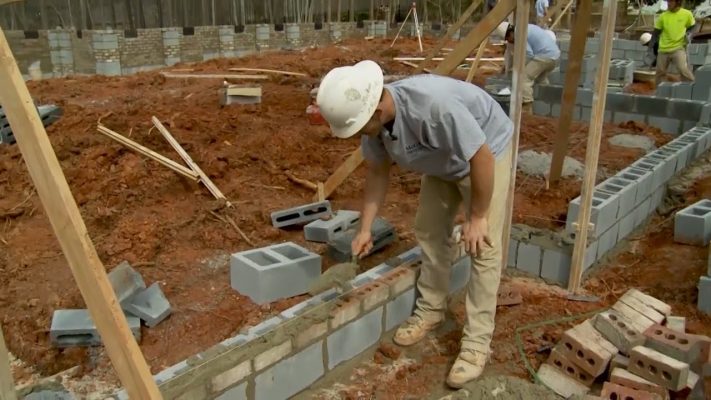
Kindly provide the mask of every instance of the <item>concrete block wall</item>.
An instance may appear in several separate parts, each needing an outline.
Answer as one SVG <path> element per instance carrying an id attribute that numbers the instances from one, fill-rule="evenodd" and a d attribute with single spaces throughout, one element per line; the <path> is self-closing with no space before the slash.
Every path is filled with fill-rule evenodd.
<path id="1" fill-rule="evenodd" d="M 52 77 L 54 68 L 52 62 L 49 43 L 49 31 L 38 31 L 38 38 L 26 38 L 24 31 L 15 31 L 9 30 L 4 32 L 14 56 L 22 73 L 27 75 L 29 66 L 36 61 L 40 61 L 40 67 L 44 77 Z"/>
<path id="2" fill-rule="evenodd" d="M 710 64 L 699 67 L 695 72 L 695 82 L 662 82 L 657 88 L 655 94 L 660 97 L 687 99 L 702 101 L 711 101 L 711 59 Z"/>
<path id="3" fill-rule="evenodd" d="M 650 96 L 622 93 L 608 92 L 606 103 L 605 121 L 618 123 L 630 120 L 639 121 L 658 128 L 667 133 L 678 135 L 696 126 L 708 126 L 711 122 L 711 104 L 701 101 Z M 560 112 L 560 103 L 563 87 L 559 85 L 539 85 L 534 88 L 535 92 L 534 113 L 547 116 L 558 117 Z M 592 106 L 592 90 L 579 88 L 573 117 L 580 116 L 580 120 L 589 120 Z"/>
<path id="4" fill-rule="evenodd" d="M 48 31 L 48 42 L 50 50 L 50 58 L 53 70 L 52 71 L 54 77 L 63 77 L 74 73 L 74 54 L 72 48 L 73 45 L 71 31 L 57 30 L 55 31 Z"/>
<path id="5" fill-rule="evenodd" d="M 163 31 L 159 29 L 138 29 L 136 32 L 136 37 L 127 37 L 124 32 L 117 32 L 119 39 L 121 68 L 124 75 L 133 73 L 152 68 L 164 67 Z"/>
<path id="6" fill-rule="evenodd" d="M 397 256 L 401 263 L 395 266 L 384 263 L 356 277 L 352 282 L 355 289 L 345 295 L 337 295 L 333 289 L 298 304 L 239 335 L 229 338 L 209 349 L 160 372 L 154 378 L 166 400 L 188 398 L 213 399 L 284 399 L 294 396 L 336 367 L 376 344 L 385 333 L 392 330 L 411 315 L 415 301 L 415 281 L 419 266 L 420 248 L 415 248 Z M 469 258 L 465 257 L 455 264 L 452 273 L 454 283 L 463 281 L 470 268 Z M 108 398 L 127 399 L 126 393 L 121 391 Z M 451 292 L 462 286 L 452 285 Z"/>

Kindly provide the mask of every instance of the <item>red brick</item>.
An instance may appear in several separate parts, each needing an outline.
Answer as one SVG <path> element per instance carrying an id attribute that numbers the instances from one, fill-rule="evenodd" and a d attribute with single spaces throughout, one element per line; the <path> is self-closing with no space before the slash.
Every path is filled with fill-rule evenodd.
<path id="1" fill-rule="evenodd" d="M 566 356 L 583 370 L 595 377 L 601 375 L 606 369 L 613 355 L 617 353 L 618 349 L 597 332 L 590 321 L 585 321 L 564 333 L 561 342 L 561 350 Z"/>
<path id="2" fill-rule="evenodd" d="M 344 324 L 356 318 L 360 314 L 361 308 L 361 299 L 357 296 L 347 295 L 336 300 L 333 308 L 330 313 L 330 325 L 331 329 L 335 329 Z"/>
<path id="3" fill-rule="evenodd" d="M 674 359 L 652 349 L 641 346 L 633 348 L 630 355 L 630 360 L 629 371 L 637 375 L 668 389 L 675 391 L 681 390 L 686 386 L 689 374 L 689 365 L 678 360 Z"/>
<path id="4" fill-rule="evenodd" d="M 609 382 L 605 382 L 601 394 L 602 399 L 617 400 L 627 399 L 631 400 L 661 400 L 661 397 L 657 394 L 639 390 L 632 389 Z"/>
<path id="5" fill-rule="evenodd" d="M 689 364 L 694 362 L 699 358 L 700 348 L 697 341 L 685 333 L 680 333 L 662 325 L 653 325 L 643 333 L 647 339 L 646 346 L 666 355 Z"/>
<path id="6" fill-rule="evenodd" d="M 578 381 L 589 387 L 590 387 L 596 378 L 581 369 L 564 355 L 558 347 L 554 347 L 547 361 L 547 363 L 555 367 L 569 377 Z"/>
<path id="7" fill-rule="evenodd" d="M 376 280 L 365 285 L 357 289 L 353 292 L 353 295 L 361 299 L 364 312 L 367 312 L 373 309 L 377 306 L 385 302 L 390 297 L 390 288 L 384 281 Z"/>
<path id="8" fill-rule="evenodd" d="M 404 265 L 393 269 L 385 274 L 377 280 L 385 282 L 391 289 L 391 295 L 395 296 L 409 289 L 415 285 L 416 277 L 416 272 L 414 268 Z"/>
<path id="9" fill-rule="evenodd" d="M 518 290 L 508 287 L 501 286 L 497 294 L 497 306 L 504 306 L 520 304 L 524 301 L 521 294 Z"/>
<path id="10" fill-rule="evenodd" d="M 616 368 L 612 372 L 610 378 L 610 382 L 619 385 L 632 389 L 645 391 L 658 394 L 663 400 L 667 400 L 669 397 L 669 391 L 666 389 L 656 384 L 634 374 L 624 369 Z"/>

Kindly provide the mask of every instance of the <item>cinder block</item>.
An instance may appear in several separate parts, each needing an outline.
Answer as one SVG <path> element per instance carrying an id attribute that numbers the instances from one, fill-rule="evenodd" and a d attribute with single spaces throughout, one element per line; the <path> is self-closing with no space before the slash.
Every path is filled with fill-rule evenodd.
<path id="1" fill-rule="evenodd" d="M 541 262 L 542 252 L 540 247 L 532 243 L 520 242 L 518 247 L 518 251 L 516 259 L 517 261 L 517 269 L 524 271 L 534 276 L 540 276 L 541 270 Z"/>
<path id="2" fill-rule="evenodd" d="M 654 383 L 631 373 L 623 368 L 615 368 L 611 370 L 610 382 L 631 389 L 640 390 L 659 395 L 661 399 L 665 400 L 669 398 L 669 394 L 666 389 Z M 623 399 L 624 397 L 619 396 L 618 399 Z"/>
<path id="3" fill-rule="evenodd" d="M 549 114 L 553 117 L 559 117 L 560 115 L 561 110 L 561 106 L 559 103 L 555 103 L 551 105 L 551 114 Z"/>
<path id="4" fill-rule="evenodd" d="M 689 120 L 698 121 L 702 110 L 703 102 L 690 100 L 690 92 L 689 94 L 689 98 L 685 99 L 674 99 L 670 100 L 670 115 L 679 120 Z M 685 85 L 690 88 L 688 83 Z M 682 84 L 680 82 L 676 84 Z"/>
<path id="5" fill-rule="evenodd" d="M 680 361 L 674 359 L 647 347 L 639 346 L 631 349 L 629 371 L 632 373 L 675 392 L 685 388 L 689 374 L 689 365 Z"/>
<path id="6" fill-rule="evenodd" d="M 516 266 L 518 248 L 519 242 L 513 238 L 510 238 L 509 243 L 508 255 L 507 260 L 507 267 L 511 267 L 515 268 Z"/>
<path id="7" fill-rule="evenodd" d="M 351 260 L 352 256 L 351 242 L 357 234 L 357 229 L 351 228 L 349 230 L 336 234 L 333 241 L 329 242 L 327 252 L 331 258 L 339 262 L 347 262 Z M 381 218 L 376 218 L 371 229 L 373 244 L 371 251 L 366 256 L 370 255 L 380 250 L 396 240 L 396 235 L 394 227 L 385 220 Z"/>
<path id="8" fill-rule="evenodd" d="M 596 189 L 615 195 L 619 200 L 619 207 L 616 212 L 615 216 L 615 220 L 618 220 L 632 211 L 636 207 L 637 190 L 637 186 L 635 181 L 617 175 L 606 180 L 597 186 Z"/>
<path id="9" fill-rule="evenodd" d="M 291 397 L 305 389 L 322 376 L 324 375 L 322 342 L 317 342 L 293 356 L 278 363 L 255 377 L 254 384 L 255 389 L 254 398 L 258 400 L 287 399 Z"/>
<path id="10" fill-rule="evenodd" d="M 124 306 L 124 310 L 143 320 L 149 328 L 154 327 L 168 317 L 171 313 L 171 306 L 160 287 L 159 283 L 155 283 L 146 289 L 142 290 L 128 300 L 126 305 Z"/>
<path id="11" fill-rule="evenodd" d="M 672 151 L 678 154 L 676 163 L 675 172 L 679 172 L 688 166 L 691 161 L 693 161 L 692 156 L 693 150 L 694 150 L 692 145 L 687 144 L 680 142 L 672 142 L 664 146 L 663 149 Z"/>
<path id="12" fill-rule="evenodd" d="M 598 240 L 598 245 L 596 258 L 599 260 L 604 256 L 612 249 L 616 246 L 618 240 L 619 228 L 619 223 L 615 223 L 612 227 L 602 234 Z"/>
<path id="13" fill-rule="evenodd" d="M 335 239 L 336 234 L 347 230 L 355 226 L 360 220 L 360 212 L 347 210 L 338 210 L 329 220 L 322 220 L 320 219 L 309 223 L 304 228 L 305 239 L 309 241 L 326 243 Z"/>
<path id="14" fill-rule="evenodd" d="M 634 328 L 632 325 L 623 315 L 612 310 L 598 313 L 594 319 L 594 326 L 602 335 L 606 339 L 620 350 L 621 353 L 628 355 L 633 347 L 645 344 L 645 336 Z"/>
<path id="15" fill-rule="evenodd" d="M 701 311 L 707 314 L 711 314 L 711 277 L 701 276 L 699 280 L 698 286 L 698 293 L 697 308 Z"/>
<path id="16" fill-rule="evenodd" d="M 705 102 L 709 100 L 709 95 L 711 91 L 711 80 L 709 83 L 697 81 L 693 86 L 692 91 L 692 95 L 691 99 L 698 101 L 704 101 Z"/>
<path id="17" fill-rule="evenodd" d="M 146 288 L 146 285 L 140 273 L 133 269 L 127 261 L 123 261 L 108 273 L 108 279 L 116 295 L 118 302 L 123 308 L 128 301 L 135 295 Z"/>
<path id="18" fill-rule="evenodd" d="M 582 369 L 595 377 L 600 376 L 606 369 L 613 355 L 617 353 L 618 349 L 611 343 L 607 340 L 595 329 L 590 321 L 586 321 L 564 332 L 561 341 L 561 350 L 568 358 Z"/>
<path id="19" fill-rule="evenodd" d="M 636 227 L 636 217 L 638 210 L 637 208 L 641 207 L 641 204 L 631 213 L 621 218 L 618 224 L 619 228 L 618 235 L 618 241 L 620 241 L 627 237 Z"/>
<path id="20" fill-rule="evenodd" d="M 643 201 L 651 195 L 653 182 L 653 172 L 649 170 L 633 167 L 627 167 L 615 175 L 618 177 L 633 182 L 636 188 L 635 205 L 639 205 Z"/>
<path id="21" fill-rule="evenodd" d="M 545 102 L 536 100 L 533 104 L 533 110 L 534 114 L 538 115 L 549 116 L 551 112 L 551 105 Z"/>
<path id="22" fill-rule="evenodd" d="M 561 372 L 565 374 L 569 377 L 578 381 L 586 386 L 590 387 L 595 379 L 595 378 L 583 370 L 567 358 L 559 348 L 561 347 L 556 345 L 552 350 L 547 362 L 549 364 L 557 368 Z"/>
<path id="23" fill-rule="evenodd" d="M 679 153 L 673 151 L 668 149 L 661 148 L 647 154 L 643 159 L 654 159 L 665 162 L 667 165 L 664 166 L 662 178 L 664 183 L 666 183 L 673 177 L 677 170 L 676 168 L 679 156 Z"/>
<path id="24" fill-rule="evenodd" d="M 610 111 L 617 112 L 623 112 L 632 113 L 636 111 L 637 103 L 637 95 L 632 94 L 620 93 L 613 93 L 609 92 L 611 93 L 607 93 L 605 109 Z"/>
<path id="25" fill-rule="evenodd" d="M 284 321 L 278 316 L 276 316 L 263 321 L 257 325 L 252 327 L 247 330 L 247 335 L 255 337 L 263 336 L 266 333 L 272 331 L 276 327 Z"/>
<path id="26" fill-rule="evenodd" d="M 620 196 L 596 188 L 592 196 L 592 205 L 590 222 L 595 225 L 594 229 L 590 231 L 591 238 L 598 238 L 612 226 L 617 220 L 618 210 L 620 206 Z M 566 221 L 566 231 L 571 232 L 577 231 L 572 224 L 577 222 L 581 198 L 577 197 L 569 203 Z M 632 194 L 632 201 L 634 201 L 634 194 Z"/>
<path id="27" fill-rule="evenodd" d="M 243 382 L 242 384 L 233 387 L 216 397 L 215 400 L 248 400 L 247 393 L 247 382 Z"/>
<path id="28" fill-rule="evenodd" d="M 651 198 L 648 198 L 640 204 L 634 211 L 635 218 L 634 220 L 635 228 L 641 226 L 646 221 L 650 214 L 654 211 L 651 207 Z"/>
<path id="29" fill-rule="evenodd" d="M 649 125 L 656 127 L 660 129 L 665 133 L 668 133 L 674 135 L 679 134 L 681 127 L 681 123 L 679 119 L 665 117 L 661 117 L 655 116 L 650 114 L 648 117 Z"/>
<path id="30" fill-rule="evenodd" d="M 537 373 L 539 380 L 556 393 L 566 399 L 577 395 L 582 396 L 589 392 L 590 388 L 576 380 L 569 377 L 558 369 L 548 364 L 542 363 Z"/>
<path id="31" fill-rule="evenodd" d="M 637 95 L 637 111 L 642 114 L 655 115 L 668 115 L 669 101 L 667 98 L 651 96 L 641 95 Z"/>
<path id="32" fill-rule="evenodd" d="M 644 335 L 647 339 L 646 346 L 668 356 L 683 362 L 690 364 L 696 361 L 700 355 L 700 348 L 692 337 L 682 332 L 681 333 L 656 323 L 645 331 Z"/>
<path id="33" fill-rule="evenodd" d="M 271 214 L 272 225 L 277 228 L 279 228 L 306 223 L 319 219 L 323 217 L 331 216 L 331 206 L 330 201 L 326 200 L 327 201 L 313 203 L 284 210 L 276 211 Z"/>
<path id="34" fill-rule="evenodd" d="M 655 92 L 657 97 L 664 98 L 671 98 L 672 92 L 672 82 L 660 82 L 662 83 L 658 84 Z"/>
<path id="35" fill-rule="evenodd" d="M 282 244 L 236 253 L 231 256 L 230 275 L 231 287 L 260 305 L 279 299 L 307 293 L 311 284 L 321 275 L 321 257 L 292 242 L 287 242 Z"/>
<path id="36" fill-rule="evenodd" d="M 88 310 L 82 309 L 62 309 L 54 311 L 50 329 L 50 340 L 53 346 L 61 348 L 80 346 L 100 346 L 102 343 L 99 333 L 90 315 Z M 140 326 L 140 319 L 136 317 L 128 316 L 126 318 L 129 326 L 136 340 L 140 342 L 141 335 Z"/>
<path id="37" fill-rule="evenodd" d="M 703 199 L 691 205 L 676 213 L 674 218 L 675 222 L 674 227 L 674 240 L 679 243 L 704 246 L 708 244 L 711 239 L 711 200 Z"/>
<path id="38" fill-rule="evenodd" d="M 565 285 L 568 283 L 570 274 L 570 267 L 572 259 L 571 253 L 544 248 L 540 275 L 543 279 L 557 283 L 561 285 Z"/>
<path id="39" fill-rule="evenodd" d="M 644 122 L 646 116 L 634 113 L 618 112 L 614 112 L 613 117 L 613 122 L 617 123 L 621 123 L 629 121 L 633 121 Z"/>
<path id="40" fill-rule="evenodd" d="M 660 398 L 646 391 L 632 389 L 630 388 L 613 383 L 608 382 L 604 382 L 602 391 L 601 392 L 601 397 L 605 399 L 622 399 L 657 400 Z"/>
<path id="41" fill-rule="evenodd" d="M 692 90 L 693 84 L 690 82 L 674 82 L 671 87 L 671 96 L 676 99 L 683 99 L 690 100 L 692 96 Z"/>
<path id="42" fill-rule="evenodd" d="M 385 330 L 388 332 L 400 325 L 408 318 L 411 316 L 414 311 L 416 296 L 415 288 L 414 287 L 404 292 L 385 305 L 385 311 L 386 315 L 385 322 Z"/>
<path id="43" fill-rule="evenodd" d="M 352 358 L 364 351 L 369 347 L 375 344 L 379 340 L 382 330 L 382 318 L 383 308 L 381 307 L 351 322 L 329 335 L 327 339 L 328 365 L 329 370 L 343 362 Z"/>

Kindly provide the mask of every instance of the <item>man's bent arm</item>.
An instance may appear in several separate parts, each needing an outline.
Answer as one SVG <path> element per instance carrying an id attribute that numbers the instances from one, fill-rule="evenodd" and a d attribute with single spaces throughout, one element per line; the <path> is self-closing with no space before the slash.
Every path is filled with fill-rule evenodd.
<path id="1" fill-rule="evenodd" d="M 377 214 L 380 207 L 384 201 L 389 182 L 389 173 L 391 165 L 389 160 L 381 163 L 366 162 L 367 171 L 366 171 L 365 194 L 365 200 L 361 217 L 361 223 L 360 232 L 370 232 L 372 227 L 373 222 Z"/>
<path id="2" fill-rule="evenodd" d="M 471 198 L 471 203 L 470 210 L 472 218 L 485 218 L 488 211 L 493 193 L 494 185 L 495 157 L 487 145 L 485 143 L 474 155 L 470 160 Z"/>

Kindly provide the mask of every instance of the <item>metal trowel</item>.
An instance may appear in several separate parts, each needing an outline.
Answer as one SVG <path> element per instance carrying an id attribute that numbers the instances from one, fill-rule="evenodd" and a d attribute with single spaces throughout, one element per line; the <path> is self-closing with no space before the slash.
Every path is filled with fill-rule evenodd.
<path id="1" fill-rule="evenodd" d="M 336 264 L 332 266 L 315 281 L 309 288 L 309 294 L 313 296 L 332 288 L 335 288 L 339 294 L 347 292 L 353 288 L 349 281 L 355 278 L 356 274 L 359 269 L 359 266 L 357 262 L 358 258 L 356 255 L 353 255 L 350 262 Z"/>

